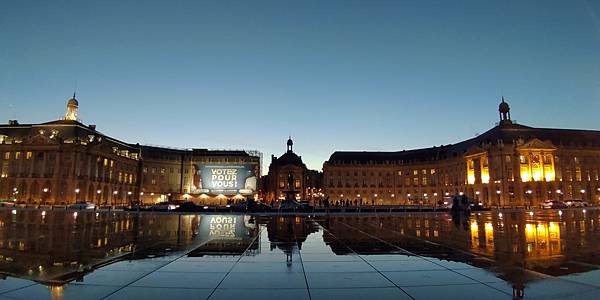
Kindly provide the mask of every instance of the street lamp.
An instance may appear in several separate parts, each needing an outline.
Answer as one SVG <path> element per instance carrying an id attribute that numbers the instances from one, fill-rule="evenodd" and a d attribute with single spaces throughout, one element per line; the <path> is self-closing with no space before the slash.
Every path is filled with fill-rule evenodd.
<path id="1" fill-rule="evenodd" d="M 531 196 L 533 192 L 531 189 L 529 189 L 526 191 L 526 195 L 529 201 L 528 201 L 529 203 L 530 208 L 533 204 L 532 203 L 532 196 Z"/>
<path id="2" fill-rule="evenodd" d="M 47 200 L 47 194 L 49 191 L 49 189 L 47 188 L 43 188 L 43 202 L 46 202 Z"/>
<path id="3" fill-rule="evenodd" d="M 110 204 L 114 204 L 115 202 L 115 198 L 117 197 L 118 191 L 113 191 L 113 196 L 112 203 Z"/>
<path id="4" fill-rule="evenodd" d="M 498 198 L 497 205 L 500 206 L 500 196 L 502 192 L 500 191 L 502 190 L 497 190 L 496 193 L 498 197 L 496 198 Z"/>

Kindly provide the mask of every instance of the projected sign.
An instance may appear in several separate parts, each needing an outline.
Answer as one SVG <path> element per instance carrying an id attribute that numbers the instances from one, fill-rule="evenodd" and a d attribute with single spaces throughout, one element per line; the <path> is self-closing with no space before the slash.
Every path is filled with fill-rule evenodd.
<path id="1" fill-rule="evenodd" d="M 237 194 L 248 195 L 256 191 L 257 181 L 257 165 L 253 164 L 223 165 L 211 165 L 197 164 L 194 177 L 194 193 L 219 194 L 228 195 Z"/>
<path id="2" fill-rule="evenodd" d="M 219 240 L 241 240 L 250 238 L 250 231 L 254 229 L 252 225 L 247 223 L 250 218 L 249 216 L 233 215 L 209 215 L 205 216 L 202 216 L 199 233 L 203 239 L 212 240 L 216 239 Z"/>

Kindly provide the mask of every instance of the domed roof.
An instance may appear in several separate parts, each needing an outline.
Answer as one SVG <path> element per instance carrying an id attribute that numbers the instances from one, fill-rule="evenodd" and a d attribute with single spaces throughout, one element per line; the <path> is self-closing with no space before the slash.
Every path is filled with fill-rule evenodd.
<path id="1" fill-rule="evenodd" d="M 281 156 L 274 161 L 274 163 L 280 166 L 289 165 L 304 166 L 304 164 L 302 161 L 301 157 L 300 157 L 296 154 L 292 152 L 286 152 Z"/>
<path id="2" fill-rule="evenodd" d="M 76 96 L 75 92 L 74 92 L 72 97 L 68 100 L 67 106 L 78 106 L 78 101 L 76 100 Z"/>
<path id="3" fill-rule="evenodd" d="M 510 110 L 510 108 L 507 102 L 505 102 L 503 97 L 502 96 L 502 100 L 500 104 L 499 105 L 499 111 L 502 113 L 509 112 Z"/>

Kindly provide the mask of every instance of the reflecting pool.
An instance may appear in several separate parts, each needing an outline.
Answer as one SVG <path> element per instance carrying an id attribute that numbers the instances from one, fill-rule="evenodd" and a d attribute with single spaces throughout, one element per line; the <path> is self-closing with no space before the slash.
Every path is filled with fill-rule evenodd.
<path id="1" fill-rule="evenodd" d="M 482 212 L 467 217 L 438 213 L 307 215 L 290 216 L 139 213 L 0 209 L 0 299 L 180 299 L 231 299 L 235 297 L 246 299 L 263 299 L 273 297 L 288 299 L 414 299 L 484 297 L 488 299 L 556 298 L 597 299 L 600 295 L 600 221 L 598 209 L 567 209 L 566 210 Z"/>

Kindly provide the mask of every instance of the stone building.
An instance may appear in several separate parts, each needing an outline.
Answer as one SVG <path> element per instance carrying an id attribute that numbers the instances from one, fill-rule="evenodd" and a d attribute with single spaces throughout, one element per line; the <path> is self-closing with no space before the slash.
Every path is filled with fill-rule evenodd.
<path id="1" fill-rule="evenodd" d="M 288 190 L 288 175 L 292 174 L 294 181 L 294 190 L 297 191 L 296 196 L 296 200 L 313 200 L 321 193 L 322 179 L 320 172 L 313 170 L 309 170 L 303 162 L 301 157 L 293 152 L 293 142 L 291 136 L 287 141 L 287 148 L 285 153 L 279 157 L 271 156 L 271 162 L 268 173 L 263 180 L 264 184 L 264 198 L 267 202 L 284 200 L 284 191 Z"/>
<path id="2" fill-rule="evenodd" d="M 474 138 L 454 144 L 430 148 L 390 152 L 353 152 L 337 151 L 323 165 L 325 194 L 333 200 L 344 199 L 360 199 L 370 204 L 415 204 L 432 205 L 443 202 L 453 195 L 465 195 L 488 206 L 518 206 L 537 205 L 548 199 L 580 199 L 597 204 L 600 199 L 600 131 L 536 128 L 518 124 L 511 120 L 509 104 L 502 99 L 499 108 L 500 122 L 488 131 Z"/>
<path id="3" fill-rule="evenodd" d="M 87 201 L 102 205 L 127 205 L 138 202 L 153 203 L 174 199 L 185 199 L 208 204 L 225 202 L 230 199 L 242 199 L 255 196 L 260 169 L 260 152 L 198 149 L 176 149 L 127 143 L 103 134 L 96 130 L 96 125 L 85 125 L 77 119 L 79 104 L 74 95 L 68 101 L 64 119 L 38 124 L 21 124 L 15 120 L 0 126 L 0 201 L 11 201 L 30 204 L 68 204 L 80 201 Z M 199 179 L 198 170 L 207 165 L 246 172 L 242 176 L 250 186 L 218 190 L 210 188 L 200 189 L 194 186 Z"/>

